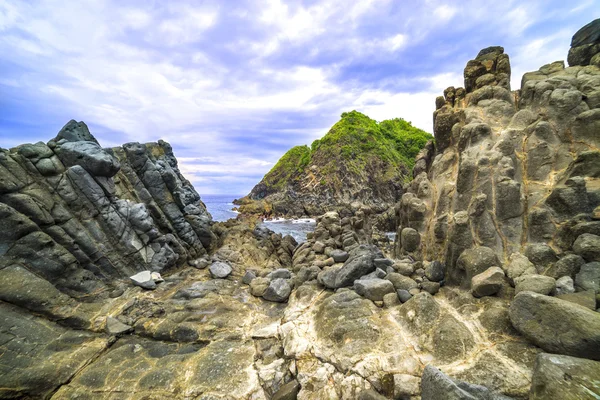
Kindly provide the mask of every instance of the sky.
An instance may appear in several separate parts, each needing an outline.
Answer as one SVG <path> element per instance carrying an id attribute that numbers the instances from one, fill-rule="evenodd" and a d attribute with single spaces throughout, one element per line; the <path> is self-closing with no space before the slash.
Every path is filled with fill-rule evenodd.
<path id="1" fill-rule="evenodd" d="M 600 15 L 600 0 L 510 0 L 483 2 L 479 0 L 320 0 L 232 0 L 204 1 L 98 0 L 56 1 L 0 0 L 0 148 L 10 148 L 23 143 L 47 142 L 71 119 L 86 122 L 103 147 L 113 147 L 128 142 L 149 142 L 161 139 L 171 142 L 181 170 L 201 194 L 246 194 L 291 146 L 309 144 L 324 135 L 344 111 L 358 110 L 379 121 L 400 117 L 431 133 L 435 99 L 447 86 L 463 86 L 462 72 L 467 61 L 475 57 L 481 48 L 501 44 L 512 60 L 512 89 L 519 89 L 522 74 L 551 62 L 566 59 L 572 35 L 581 27 Z"/>

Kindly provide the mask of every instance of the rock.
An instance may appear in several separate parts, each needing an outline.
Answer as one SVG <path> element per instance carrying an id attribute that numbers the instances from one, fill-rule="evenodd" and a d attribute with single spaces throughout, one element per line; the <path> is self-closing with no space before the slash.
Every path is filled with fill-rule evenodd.
<path id="1" fill-rule="evenodd" d="M 423 291 L 430 293 L 432 295 L 434 295 L 439 292 L 440 287 L 440 283 L 438 282 L 432 282 L 426 281 L 421 283 L 421 287 Z"/>
<path id="2" fill-rule="evenodd" d="M 550 266 L 558 260 L 555 252 L 548 244 L 544 243 L 535 243 L 527 245 L 524 252 L 526 257 L 534 264 L 538 272 L 540 272 L 544 269 Z"/>
<path id="3" fill-rule="evenodd" d="M 514 280 L 519 277 L 525 275 L 538 274 L 534 264 L 530 262 L 528 258 L 522 254 L 516 253 L 512 253 L 509 259 L 509 263 L 502 267 L 510 281 L 514 285 Z"/>
<path id="4" fill-rule="evenodd" d="M 576 292 L 575 291 L 573 279 L 569 276 L 564 276 L 556 280 L 555 289 L 555 295 L 558 296 L 565 294 L 568 294 Z"/>
<path id="5" fill-rule="evenodd" d="M 320 284 L 327 288 L 332 289 L 336 289 L 336 281 L 337 275 L 341 267 L 332 266 L 330 267 L 325 267 L 322 271 L 318 273 L 317 280 Z"/>
<path id="6" fill-rule="evenodd" d="M 279 390 L 275 393 L 273 395 L 271 399 L 274 400 L 296 400 L 301 387 L 298 381 L 294 379 L 287 383 L 281 386 Z"/>
<path id="7" fill-rule="evenodd" d="M 428 400 L 510 400 L 510 398 L 503 395 L 494 393 L 485 387 L 464 382 L 453 380 L 438 369 L 428 364 L 423 371 L 421 382 L 421 400 Z"/>
<path id="8" fill-rule="evenodd" d="M 281 278 L 277 278 L 272 280 L 262 296 L 266 300 L 276 302 L 286 302 L 290 295 L 292 289 L 287 280 Z"/>
<path id="9" fill-rule="evenodd" d="M 212 264 L 209 268 L 210 273 L 213 278 L 219 279 L 223 279 L 230 275 L 232 272 L 232 267 L 228 264 L 223 262 L 217 261 Z"/>
<path id="10" fill-rule="evenodd" d="M 284 268 L 280 268 L 273 271 L 268 274 L 267 275 L 268 278 L 273 280 L 274 279 L 279 279 L 277 278 L 286 279 L 291 279 L 292 275 L 290 271 L 289 270 Z"/>
<path id="11" fill-rule="evenodd" d="M 394 389 L 393 393 L 395 399 L 402 399 L 409 398 L 412 396 L 417 396 L 420 392 L 420 378 L 412 375 L 402 374 L 394 374 Z"/>
<path id="12" fill-rule="evenodd" d="M 357 398 L 359 400 L 384 400 L 388 399 L 384 396 L 371 389 L 366 389 L 368 390 L 362 390 L 359 394 Z"/>
<path id="13" fill-rule="evenodd" d="M 376 270 L 360 278 L 360 280 L 375 279 L 382 279 L 386 277 L 387 273 L 383 270 L 379 268 L 376 268 Z"/>
<path id="14" fill-rule="evenodd" d="M 418 247 L 420 243 L 420 235 L 415 229 L 411 228 L 404 228 L 401 232 L 400 238 L 402 247 L 405 251 L 410 252 L 414 252 Z"/>
<path id="15" fill-rule="evenodd" d="M 399 273 L 405 276 L 411 276 L 414 272 L 414 264 L 406 262 L 397 262 L 393 265 L 393 269 Z"/>
<path id="16" fill-rule="evenodd" d="M 382 258 L 381 253 L 375 246 L 361 245 L 350 252 L 350 256 L 343 266 L 338 272 L 335 281 L 335 288 L 350 286 L 353 285 L 354 281 L 367 274 L 375 270 L 375 267 L 373 261 L 376 258 Z"/>
<path id="17" fill-rule="evenodd" d="M 568 55 L 568 62 L 570 66 L 586 66 L 592 64 L 595 57 L 600 51 L 600 46 L 598 38 L 598 20 L 596 19 L 582 28 L 573 36 L 570 49 Z"/>
<path id="18" fill-rule="evenodd" d="M 210 265 L 210 261 L 208 259 L 202 258 L 198 258 L 200 259 L 196 259 L 189 262 L 189 264 L 195 268 L 200 269 L 204 269 Z"/>
<path id="19" fill-rule="evenodd" d="M 343 263 L 348 260 L 349 256 L 349 253 L 345 251 L 339 250 L 335 250 L 330 253 L 330 256 L 334 259 L 335 263 Z"/>
<path id="20" fill-rule="evenodd" d="M 242 279 L 242 282 L 247 285 L 251 285 L 250 284 L 254 278 L 255 279 L 257 277 L 256 272 L 253 270 L 247 270 L 244 275 Z"/>
<path id="21" fill-rule="evenodd" d="M 596 293 L 600 292 L 600 262 L 592 262 L 582 265 L 580 269 L 575 278 L 575 285 L 578 289 L 583 291 L 590 290 L 595 291 Z"/>
<path id="22" fill-rule="evenodd" d="M 561 294 L 556 296 L 557 298 L 577 304 L 587 308 L 593 311 L 597 310 L 596 309 L 596 296 L 594 290 L 590 290 L 581 292 L 573 293 L 567 293 Z"/>
<path id="23" fill-rule="evenodd" d="M 297 286 L 310 281 L 317 280 L 318 275 L 322 271 L 318 266 L 312 266 L 308 267 L 304 266 L 297 272 L 296 277 Z"/>
<path id="24" fill-rule="evenodd" d="M 559 299 L 531 292 L 521 292 L 514 297 L 509 309 L 509 316 L 513 327 L 529 340 L 546 351 L 599 360 L 600 356 L 600 314 L 587 309 L 581 306 Z"/>
<path id="25" fill-rule="evenodd" d="M 527 275 L 519 277 L 515 281 L 515 294 L 525 291 L 533 292 L 541 294 L 546 295 L 550 294 L 556 288 L 556 283 L 555 279 L 550 277 L 536 274 L 537 275 Z"/>
<path id="26" fill-rule="evenodd" d="M 466 278 L 469 283 L 473 277 L 485 271 L 489 268 L 495 266 L 501 266 L 496 255 L 492 249 L 483 246 L 465 250 L 461 254 L 457 261 L 458 267 L 466 272 Z"/>
<path id="27" fill-rule="evenodd" d="M 440 282 L 444 279 L 445 273 L 445 265 L 438 261 L 432 261 L 425 266 L 425 276 L 431 281 L 436 282 Z"/>
<path id="28" fill-rule="evenodd" d="M 257 277 L 250 282 L 250 290 L 252 295 L 258 297 L 262 297 L 266 291 L 270 284 L 270 279 L 262 277 Z"/>
<path id="29" fill-rule="evenodd" d="M 563 257 L 550 267 L 544 274 L 552 277 L 557 279 L 563 276 L 569 276 L 574 277 L 579 271 L 582 265 L 586 264 L 584 260 L 581 256 L 574 254 L 568 254 Z"/>
<path id="30" fill-rule="evenodd" d="M 600 362 L 563 355 L 541 353 L 536 356 L 533 372 L 531 389 L 529 399 L 534 400 L 559 399 L 595 399 L 600 398 L 600 387 L 598 384 L 598 377 L 600 377 Z"/>
<path id="31" fill-rule="evenodd" d="M 354 288 L 357 293 L 362 296 L 370 300 L 375 301 L 383 301 L 383 296 L 389 293 L 396 293 L 393 284 L 389 280 L 374 278 L 375 279 L 362 280 L 358 280 L 354 282 Z"/>
<path id="32" fill-rule="evenodd" d="M 397 291 L 397 295 L 400 301 L 403 303 L 407 302 L 412 296 L 412 295 L 409 291 L 402 289 L 398 289 Z"/>
<path id="33" fill-rule="evenodd" d="M 134 285 L 142 287 L 142 288 L 151 290 L 156 289 L 156 285 L 155 281 L 152 277 L 152 273 L 149 271 L 143 271 L 129 277 Z"/>
<path id="34" fill-rule="evenodd" d="M 393 261 L 387 258 L 377 258 L 373 260 L 373 262 L 376 268 L 379 268 L 386 271 L 387 267 L 391 266 L 395 263 Z"/>
<path id="35" fill-rule="evenodd" d="M 151 279 L 154 280 L 155 283 L 159 283 L 164 282 L 164 280 L 161 275 L 157 272 L 151 272 Z"/>
<path id="36" fill-rule="evenodd" d="M 108 334 L 113 335 L 120 335 L 134 331 L 132 327 L 121 322 L 117 319 L 110 316 L 106 318 L 106 324 L 105 329 Z"/>
<path id="37" fill-rule="evenodd" d="M 112 177 L 121 169 L 120 162 L 103 149 L 96 143 L 88 141 L 78 141 L 76 142 L 69 142 L 63 143 L 55 149 L 57 155 L 64 165 L 68 167 L 78 165 L 82 167 L 91 174 L 95 176 L 106 177 Z"/>
<path id="38" fill-rule="evenodd" d="M 317 254 L 321 254 L 324 252 L 326 245 L 323 243 L 319 241 L 318 241 L 313 244 L 313 249 Z"/>
<path id="39" fill-rule="evenodd" d="M 392 292 L 394 293 L 388 293 L 383 296 L 383 300 L 384 306 L 388 308 L 396 306 L 401 304 L 401 302 L 396 292 Z"/>
<path id="40" fill-rule="evenodd" d="M 504 284 L 505 280 L 505 275 L 503 270 L 498 267 L 490 267 L 485 271 L 473 277 L 471 283 L 472 292 L 475 297 L 491 296 L 499 292 Z"/>
<path id="41" fill-rule="evenodd" d="M 584 233 L 578 237 L 575 241 L 573 245 L 573 249 L 578 255 L 582 256 L 585 260 L 589 262 L 596 261 L 600 261 L 600 236 L 592 234 Z"/>
<path id="42" fill-rule="evenodd" d="M 386 279 L 390 281 L 393 285 L 396 290 L 402 289 L 403 290 L 409 291 L 414 288 L 419 287 L 416 281 L 408 277 L 401 275 L 397 273 L 391 273 L 386 276 Z"/>

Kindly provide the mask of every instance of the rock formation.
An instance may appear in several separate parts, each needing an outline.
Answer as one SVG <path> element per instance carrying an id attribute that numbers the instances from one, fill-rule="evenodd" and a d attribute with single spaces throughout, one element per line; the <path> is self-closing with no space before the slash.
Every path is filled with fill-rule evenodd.
<path id="1" fill-rule="evenodd" d="M 402 119 L 386 120 L 379 123 L 356 111 L 341 114 L 341 120 L 322 138 L 313 142 L 311 146 L 298 146 L 289 150 L 252 190 L 248 196 L 235 202 L 240 205 L 239 211 L 244 214 L 256 214 L 271 217 L 316 217 L 328 211 L 339 211 L 344 217 L 365 206 L 370 207 L 374 213 L 382 213 L 390 209 L 399 199 L 402 194 L 402 186 L 409 175 L 416 155 L 431 136 Z"/>

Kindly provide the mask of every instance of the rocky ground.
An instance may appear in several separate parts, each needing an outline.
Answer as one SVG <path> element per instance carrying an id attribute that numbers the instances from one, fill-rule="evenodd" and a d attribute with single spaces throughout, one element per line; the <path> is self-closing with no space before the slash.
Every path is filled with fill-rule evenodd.
<path id="1" fill-rule="evenodd" d="M 600 89 L 600 22 L 596 21 L 575 35 L 567 67 L 557 62 L 525 75 L 520 91 L 509 92 L 510 64 L 500 47 L 484 49 L 465 69 L 465 88 L 449 88 L 436 105 L 436 145 L 429 144 L 416 162 L 415 178 L 397 206 L 398 235 L 393 249 L 374 233 L 369 208 L 359 208 L 351 215 L 325 212 L 304 244 L 259 227 L 251 220 L 214 223 L 193 187 L 183 177 L 168 143 L 128 144 L 116 149 L 102 149 L 84 125 L 71 120 L 51 142 L 24 145 L 0 152 L 0 399 L 404 399 L 600 399 L 600 211 L 600 127 L 596 124 Z"/>

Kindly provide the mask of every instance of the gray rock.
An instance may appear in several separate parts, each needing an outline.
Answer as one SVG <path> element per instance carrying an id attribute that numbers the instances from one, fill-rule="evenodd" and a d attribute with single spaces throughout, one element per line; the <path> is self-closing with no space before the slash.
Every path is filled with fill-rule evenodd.
<path id="1" fill-rule="evenodd" d="M 498 267 L 490 267 L 485 271 L 473 277 L 471 281 L 472 294 L 476 297 L 481 297 L 494 295 L 500 291 L 505 282 L 505 275 L 503 270 Z"/>
<path id="2" fill-rule="evenodd" d="M 398 262 L 393 265 L 393 269 L 399 273 L 405 276 L 411 276 L 414 272 L 415 265 L 413 263 L 405 262 Z"/>
<path id="3" fill-rule="evenodd" d="M 424 368 L 421 383 L 421 399 L 426 400 L 510 400 L 510 398 L 500 394 L 494 393 L 485 387 L 455 380 L 449 377 L 435 367 L 429 365 Z"/>
<path id="4" fill-rule="evenodd" d="M 318 241 L 314 243 L 312 247 L 316 254 L 321 254 L 324 252 L 326 245 L 323 243 L 319 241 Z"/>
<path id="5" fill-rule="evenodd" d="M 262 297 L 266 291 L 270 284 L 270 280 L 268 278 L 262 277 L 257 277 L 250 282 L 250 291 L 252 295 L 258 297 Z"/>
<path id="6" fill-rule="evenodd" d="M 457 264 L 460 269 L 464 270 L 466 274 L 466 278 L 469 283 L 474 276 L 479 274 L 494 266 L 501 266 L 493 250 L 487 247 L 482 246 L 463 251 L 457 261 Z"/>
<path id="7" fill-rule="evenodd" d="M 587 291 L 561 294 L 556 296 L 557 298 L 577 304 L 594 311 L 596 310 L 596 294 L 592 289 Z"/>
<path id="8" fill-rule="evenodd" d="M 402 289 L 398 289 L 397 291 L 397 295 L 400 301 L 403 303 L 407 302 L 412 296 L 413 295 L 409 293 L 409 291 Z"/>
<path id="9" fill-rule="evenodd" d="M 556 282 L 554 278 L 546 276 L 540 275 L 534 274 L 536 275 L 526 275 L 515 279 L 515 294 L 525 291 L 533 292 L 538 293 L 544 295 L 548 295 L 554 290 L 556 286 Z"/>
<path id="10" fill-rule="evenodd" d="M 322 269 L 314 265 L 309 267 L 305 266 L 301 267 L 299 271 L 297 272 L 296 277 L 297 286 L 310 281 L 317 280 L 318 276 Z"/>
<path id="11" fill-rule="evenodd" d="M 596 399 L 600 398 L 600 386 L 597 381 L 600 376 L 600 362 L 585 359 L 562 355 L 542 353 L 537 355 L 534 366 L 533 372 L 531 389 L 529 399 L 534 400 L 561 399 Z"/>
<path id="12" fill-rule="evenodd" d="M 552 277 L 557 279 L 563 276 L 569 276 L 574 277 L 579 271 L 582 265 L 586 264 L 584 260 L 581 256 L 574 254 L 568 254 L 563 257 L 550 267 L 544 274 Z"/>
<path id="13" fill-rule="evenodd" d="M 127 333 L 133 331 L 133 327 L 130 326 L 121 322 L 117 319 L 109 316 L 106 320 L 106 324 L 105 329 L 108 334 L 113 335 L 119 335 Z"/>
<path id="14" fill-rule="evenodd" d="M 189 262 L 189 264 L 195 268 L 200 269 L 204 269 L 210 265 L 210 261 L 208 259 L 204 258 L 198 258 L 200 259 L 196 259 Z"/>
<path id="15" fill-rule="evenodd" d="M 409 291 L 414 288 L 419 287 L 416 281 L 408 277 L 401 275 L 397 273 L 391 273 L 386 276 L 386 279 L 390 281 L 393 285 L 396 290 L 402 289 L 403 290 Z"/>
<path id="16" fill-rule="evenodd" d="M 600 236 L 594 235 L 595 234 L 584 233 L 578 237 L 575 241 L 573 245 L 573 249 L 578 255 L 582 256 L 585 260 L 589 262 L 596 261 L 600 261 Z"/>
<path id="17" fill-rule="evenodd" d="M 247 270 L 244 275 L 242 279 L 242 282 L 247 285 L 249 285 L 252 281 L 254 279 L 257 277 L 256 272 L 253 270 Z"/>
<path id="18" fill-rule="evenodd" d="M 538 274 L 534 264 L 530 262 L 528 258 L 520 253 L 514 253 L 510 256 L 508 264 L 504 265 L 503 268 L 510 282 L 514 285 L 514 280 L 519 277 L 525 275 Z"/>
<path id="19" fill-rule="evenodd" d="M 273 394 L 271 400 L 296 400 L 301 387 L 298 381 L 294 379 L 287 383 L 281 386 L 279 390 Z"/>
<path id="20" fill-rule="evenodd" d="M 375 267 L 373 261 L 376 258 L 382 258 L 381 251 L 374 246 L 365 245 L 362 245 L 351 251 L 349 259 L 344 264 L 342 268 L 338 271 L 335 282 L 335 288 L 350 286 L 353 285 L 354 281 L 367 274 L 375 270 Z"/>
<path id="21" fill-rule="evenodd" d="M 539 274 L 546 268 L 547 268 L 557 261 L 559 260 L 554 250 L 548 245 L 544 243 L 535 243 L 533 244 L 528 244 L 525 249 L 524 253 L 527 258 L 534 264 Z"/>
<path id="22" fill-rule="evenodd" d="M 334 250 L 332 251 L 331 251 L 330 255 L 334 260 L 337 263 L 342 263 L 348 260 L 349 256 L 349 253 L 345 251 L 339 250 Z"/>
<path id="23" fill-rule="evenodd" d="M 360 278 L 360 280 L 375 279 L 381 279 L 385 278 L 387 274 L 386 271 L 383 270 L 379 268 L 376 268 L 376 270 Z"/>
<path id="24" fill-rule="evenodd" d="M 393 265 L 394 263 L 393 261 L 387 258 L 377 258 L 373 260 L 373 262 L 376 268 L 379 268 L 383 270 L 386 270 L 386 268 Z"/>
<path id="25" fill-rule="evenodd" d="M 410 252 L 414 252 L 418 247 L 420 243 L 420 235 L 415 229 L 411 228 L 404 228 L 401 232 L 400 238 L 402 247 L 405 251 Z"/>
<path id="26" fill-rule="evenodd" d="M 151 271 L 143 271 L 129 277 L 134 285 L 147 289 L 151 290 L 156 289 L 156 285 L 155 281 L 152 277 Z"/>
<path id="27" fill-rule="evenodd" d="M 440 287 L 440 283 L 438 282 L 433 282 L 425 281 L 421 283 L 421 287 L 423 291 L 430 293 L 432 295 L 434 295 L 439 292 Z"/>
<path id="28" fill-rule="evenodd" d="M 577 289 L 582 291 L 591 290 L 595 291 L 596 293 L 600 292 L 600 262 L 592 262 L 582 265 L 580 269 L 575 278 L 575 285 Z"/>
<path id="29" fill-rule="evenodd" d="M 69 142 L 63 143 L 55 150 L 58 157 L 67 168 L 78 164 L 91 174 L 95 176 L 108 177 L 114 176 L 120 169 L 120 163 L 111 155 L 103 149 L 96 143 L 88 141 L 81 141 L 77 142 Z"/>
<path id="30" fill-rule="evenodd" d="M 559 296 L 565 294 L 574 293 L 575 291 L 573 279 L 569 276 L 564 276 L 556 280 L 555 291 L 554 295 Z"/>
<path id="31" fill-rule="evenodd" d="M 389 293 L 394 293 L 395 291 L 393 284 L 387 280 L 375 278 L 375 279 L 362 280 L 358 280 L 354 282 L 354 288 L 357 293 L 362 296 L 370 300 L 375 301 L 383 301 L 383 296 Z"/>
<path id="32" fill-rule="evenodd" d="M 367 390 L 362 390 L 358 395 L 357 400 L 386 400 L 387 398 L 379 393 L 372 389 L 365 389 Z"/>
<path id="33" fill-rule="evenodd" d="M 392 292 L 394 293 L 388 293 L 383 296 L 383 300 L 384 306 L 388 308 L 396 306 L 401 304 L 400 300 L 396 292 Z"/>
<path id="34" fill-rule="evenodd" d="M 514 297 L 509 309 L 509 316 L 513 327 L 529 340 L 546 351 L 593 359 L 600 360 L 600 314 L 568 301 L 531 292 L 521 292 Z"/>
<path id="35" fill-rule="evenodd" d="M 273 271 L 268 274 L 267 277 L 271 279 L 276 279 L 280 278 L 285 279 L 290 279 L 292 276 L 291 272 L 288 269 L 282 268 Z"/>
<path id="36" fill-rule="evenodd" d="M 292 289 L 290 285 L 287 280 L 280 278 L 272 280 L 263 295 L 263 298 L 266 300 L 276 302 L 286 302 L 290 295 Z"/>
<path id="37" fill-rule="evenodd" d="M 431 281 L 436 282 L 440 282 L 444 279 L 445 273 L 445 265 L 438 261 L 432 261 L 425 266 L 425 276 Z"/>
<path id="38" fill-rule="evenodd" d="M 209 268 L 210 273 L 213 278 L 222 279 L 226 278 L 228 276 L 232 273 L 232 267 L 228 264 L 223 262 L 217 261 L 212 264 Z"/>

